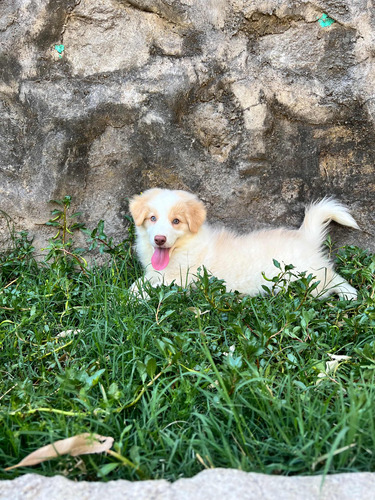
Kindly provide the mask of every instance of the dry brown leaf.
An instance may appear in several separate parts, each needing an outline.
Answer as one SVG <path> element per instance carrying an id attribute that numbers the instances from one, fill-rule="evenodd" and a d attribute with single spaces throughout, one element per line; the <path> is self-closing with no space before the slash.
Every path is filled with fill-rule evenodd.
<path id="1" fill-rule="evenodd" d="M 109 450 L 112 446 L 114 438 L 101 436 L 96 434 L 83 433 L 72 437 L 57 441 L 38 449 L 27 456 L 16 465 L 7 468 L 4 470 L 10 470 L 18 467 L 35 465 L 45 461 L 62 455 L 69 454 L 72 456 L 76 456 L 84 454 L 88 454 L 101 453 Z"/>

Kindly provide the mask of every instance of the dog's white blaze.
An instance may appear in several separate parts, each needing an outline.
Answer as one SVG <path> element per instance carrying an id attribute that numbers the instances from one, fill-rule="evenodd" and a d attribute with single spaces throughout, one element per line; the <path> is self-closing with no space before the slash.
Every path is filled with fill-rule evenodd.
<path id="1" fill-rule="evenodd" d="M 151 266 L 157 271 L 161 271 L 168 266 L 171 252 L 176 241 L 183 233 L 183 231 L 179 230 L 177 225 L 173 225 L 170 219 L 170 214 L 173 213 L 173 208 L 179 200 L 179 196 L 174 193 L 169 191 L 165 194 L 161 193 L 151 200 L 150 204 L 151 212 L 151 217 L 153 214 L 156 218 L 156 222 L 152 222 L 148 223 L 147 232 L 150 244 L 154 249 L 151 259 Z M 160 246 L 156 244 L 155 237 L 163 235 L 166 239 L 164 244 Z M 153 207 L 157 207 L 154 212 Z"/>
<path id="2" fill-rule="evenodd" d="M 177 226 L 173 226 L 169 218 L 169 215 L 174 206 L 179 201 L 179 197 L 174 192 L 168 192 L 165 194 L 161 193 L 152 200 L 150 204 L 150 208 L 157 207 L 157 221 L 148 226 L 147 230 L 149 237 L 150 243 L 154 248 L 157 247 L 154 238 L 159 235 L 166 237 L 166 243 L 162 246 L 165 248 L 170 248 L 175 244 L 176 240 L 182 233 Z"/>

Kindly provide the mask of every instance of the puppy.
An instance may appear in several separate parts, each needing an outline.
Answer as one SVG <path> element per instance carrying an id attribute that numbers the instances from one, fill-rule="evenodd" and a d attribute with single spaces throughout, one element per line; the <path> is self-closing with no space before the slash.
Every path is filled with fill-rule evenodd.
<path id="1" fill-rule="evenodd" d="M 338 294 L 340 298 L 353 299 L 357 298 L 357 291 L 343 278 L 334 271 L 332 264 L 322 249 L 329 222 L 333 220 L 348 227 L 359 228 L 346 207 L 334 199 L 326 198 L 309 206 L 306 211 L 304 220 L 300 228 L 296 230 L 282 228 L 258 231 L 243 235 L 239 235 L 232 231 L 222 228 L 214 227 L 205 222 L 206 212 L 204 205 L 195 195 L 185 191 L 154 188 L 132 198 L 130 204 L 130 210 L 136 226 L 136 251 L 145 271 L 145 279 L 154 286 L 175 282 L 180 285 L 185 286 L 195 279 L 198 268 L 203 266 L 216 277 L 225 281 L 227 289 L 251 296 L 264 292 L 262 285 L 268 284 L 264 277 L 271 279 L 280 272 L 273 263 L 274 259 L 285 265 L 292 264 L 297 272 L 312 273 L 320 283 L 313 293 L 322 297 L 332 294 Z M 141 281 L 132 284 L 133 293 L 142 295 Z"/>

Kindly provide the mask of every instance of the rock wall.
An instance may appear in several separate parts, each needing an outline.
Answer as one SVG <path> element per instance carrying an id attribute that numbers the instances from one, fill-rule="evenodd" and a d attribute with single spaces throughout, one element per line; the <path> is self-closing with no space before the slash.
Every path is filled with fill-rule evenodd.
<path id="1" fill-rule="evenodd" d="M 339 242 L 356 243 L 375 250 L 374 218 L 375 182 L 375 9 L 369 0 L 95 0 L 1 0 L 0 9 L 0 209 L 8 213 L 20 228 L 27 228 L 35 237 L 38 246 L 50 235 L 41 223 L 49 219 L 48 200 L 71 195 L 88 225 L 94 227 L 100 218 L 107 220 L 106 231 L 120 240 L 125 228 L 126 198 L 151 186 L 188 189 L 198 193 L 208 206 L 209 218 L 243 230 L 281 224 L 296 226 L 302 221 L 304 203 L 331 194 L 350 205 L 363 231 L 335 230 L 333 235 Z"/>

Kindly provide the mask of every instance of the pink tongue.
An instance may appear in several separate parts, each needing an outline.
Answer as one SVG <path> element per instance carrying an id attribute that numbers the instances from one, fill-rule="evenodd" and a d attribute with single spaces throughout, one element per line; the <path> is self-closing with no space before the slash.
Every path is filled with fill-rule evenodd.
<path id="1" fill-rule="evenodd" d="M 152 256 L 151 261 L 152 265 L 155 270 L 162 270 L 168 265 L 169 261 L 169 248 L 155 248 L 155 250 Z"/>

